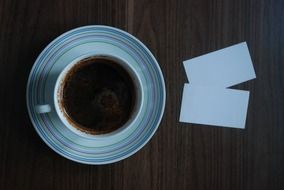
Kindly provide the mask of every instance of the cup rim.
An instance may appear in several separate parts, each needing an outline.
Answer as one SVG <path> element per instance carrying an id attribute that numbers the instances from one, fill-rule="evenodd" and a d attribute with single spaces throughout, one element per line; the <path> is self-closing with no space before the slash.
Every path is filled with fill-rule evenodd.
<path id="1" fill-rule="evenodd" d="M 121 133 L 128 129 L 135 122 L 141 111 L 143 104 L 143 88 L 141 80 L 137 71 L 125 60 L 123 58 L 112 55 L 106 54 L 99 54 L 89 53 L 91 54 L 86 54 L 76 58 L 64 67 L 57 77 L 54 88 L 53 99 L 53 103 L 57 114 L 60 120 L 64 125 L 66 127 L 70 130 L 78 135 L 82 136 L 86 138 L 101 138 L 112 137 Z M 115 130 L 108 133 L 97 134 L 93 134 L 85 132 L 75 127 L 66 119 L 66 115 L 60 106 L 58 97 L 60 97 L 59 93 L 62 93 L 60 87 L 66 76 L 69 71 L 77 64 L 82 60 L 86 59 L 91 57 L 95 57 L 107 59 L 114 61 L 126 70 L 133 80 L 135 88 L 136 96 L 134 107 L 129 119 L 122 126 Z"/>

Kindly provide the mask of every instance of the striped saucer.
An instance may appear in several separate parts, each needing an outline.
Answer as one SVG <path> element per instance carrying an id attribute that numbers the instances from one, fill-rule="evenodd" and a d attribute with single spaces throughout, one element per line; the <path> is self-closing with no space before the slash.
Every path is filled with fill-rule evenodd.
<path id="1" fill-rule="evenodd" d="M 159 125 L 164 111 L 166 96 L 164 80 L 161 70 L 155 58 L 143 43 L 128 33 L 113 27 L 97 25 L 91 25 L 74 29 L 61 35 L 51 42 L 42 52 L 38 57 L 31 71 L 27 85 L 26 98 L 29 115 L 35 129 L 44 142 L 53 150 L 64 157 L 77 162 L 88 164 L 106 164 L 116 162 L 132 155 L 142 148 L 153 136 Z M 58 117 L 52 101 L 55 76 L 73 60 L 89 54 L 94 55 L 109 55 L 120 58 L 130 64 L 133 69 L 139 74 L 140 82 L 142 87 L 143 99 L 138 115 L 132 123 L 128 126 L 114 135 L 99 135 L 91 137 L 78 135 L 64 125 Z M 38 114 L 35 110 L 35 105 L 47 103 L 51 105 L 51 112 L 43 114 Z"/>

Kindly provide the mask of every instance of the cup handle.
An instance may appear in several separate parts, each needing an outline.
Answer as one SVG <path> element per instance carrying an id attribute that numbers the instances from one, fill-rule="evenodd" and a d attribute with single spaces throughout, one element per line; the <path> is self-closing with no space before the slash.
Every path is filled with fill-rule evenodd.
<path id="1" fill-rule="evenodd" d="M 36 105 L 35 107 L 35 111 L 40 114 L 45 113 L 47 113 L 51 111 L 51 108 L 49 104 L 44 104 L 46 105 Z"/>

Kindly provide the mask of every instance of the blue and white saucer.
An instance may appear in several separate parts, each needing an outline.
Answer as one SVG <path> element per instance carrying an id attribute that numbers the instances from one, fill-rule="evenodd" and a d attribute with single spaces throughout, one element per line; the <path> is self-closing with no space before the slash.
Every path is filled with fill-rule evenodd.
<path id="1" fill-rule="evenodd" d="M 93 25 L 95 26 L 86 26 L 74 29 L 63 34 L 51 42 L 38 57 L 32 69 L 28 80 L 26 97 L 29 115 L 36 131 L 46 144 L 56 152 L 61 155 L 71 160 L 82 163 L 89 164 L 104 164 L 116 162 L 132 155 L 142 148 L 153 136 L 159 125 L 164 111 L 166 96 L 164 80 L 161 70 L 156 60 L 149 50 L 137 39 L 128 33 L 113 27 Z M 140 81 L 142 86 L 143 98 L 141 108 L 137 117 L 129 126 L 114 135 L 98 136 L 91 137 L 78 135 L 64 125 L 56 115 L 51 98 L 52 85 L 55 80 L 53 76 L 60 72 L 64 67 L 77 58 L 88 54 L 111 55 L 127 61 L 139 74 Z M 52 105 L 51 112 L 43 114 L 38 114 L 34 107 L 39 104 L 44 104 L 47 102 Z"/>

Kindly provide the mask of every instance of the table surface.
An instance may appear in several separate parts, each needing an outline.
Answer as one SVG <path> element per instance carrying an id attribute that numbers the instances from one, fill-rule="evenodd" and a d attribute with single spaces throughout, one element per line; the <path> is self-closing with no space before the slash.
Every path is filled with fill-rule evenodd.
<path id="1" fill-rule="evenodd" d="M 44 1 L 36 0 L 0 0 L 0 96 L 1 100 L 0 121 L 0 189 L 58 189 L 62 190 L 85 189 L 147 189 L 242 190 L 284 190 L 284 73 L 284 4 L 283 0 L 140 0 L 111 0 L 48 0 Z M 70 161 L 58 155 L 45 144 L 36 133 L 28 117 L 25 100 L 26 83 L 31 68 L 36 58 L 46 45 L 59 35 L 73 28 L 93 24 L 102 24 L 118 27 L 134 35 L 149 47 L 159 62 L 165 78 L 167 95 L 166 108 L 160 127 L 149 143 L 135 155 L 117 163 L 99 166 L 88 166 Z M 247 41 L 258 79 L 235 86 L 235 88 L 249 90 L 251 94 L 245 130 L 178 123 L 183 84 L 188 81 L 181 61 L 238 43 L 243 41 Z"/>

